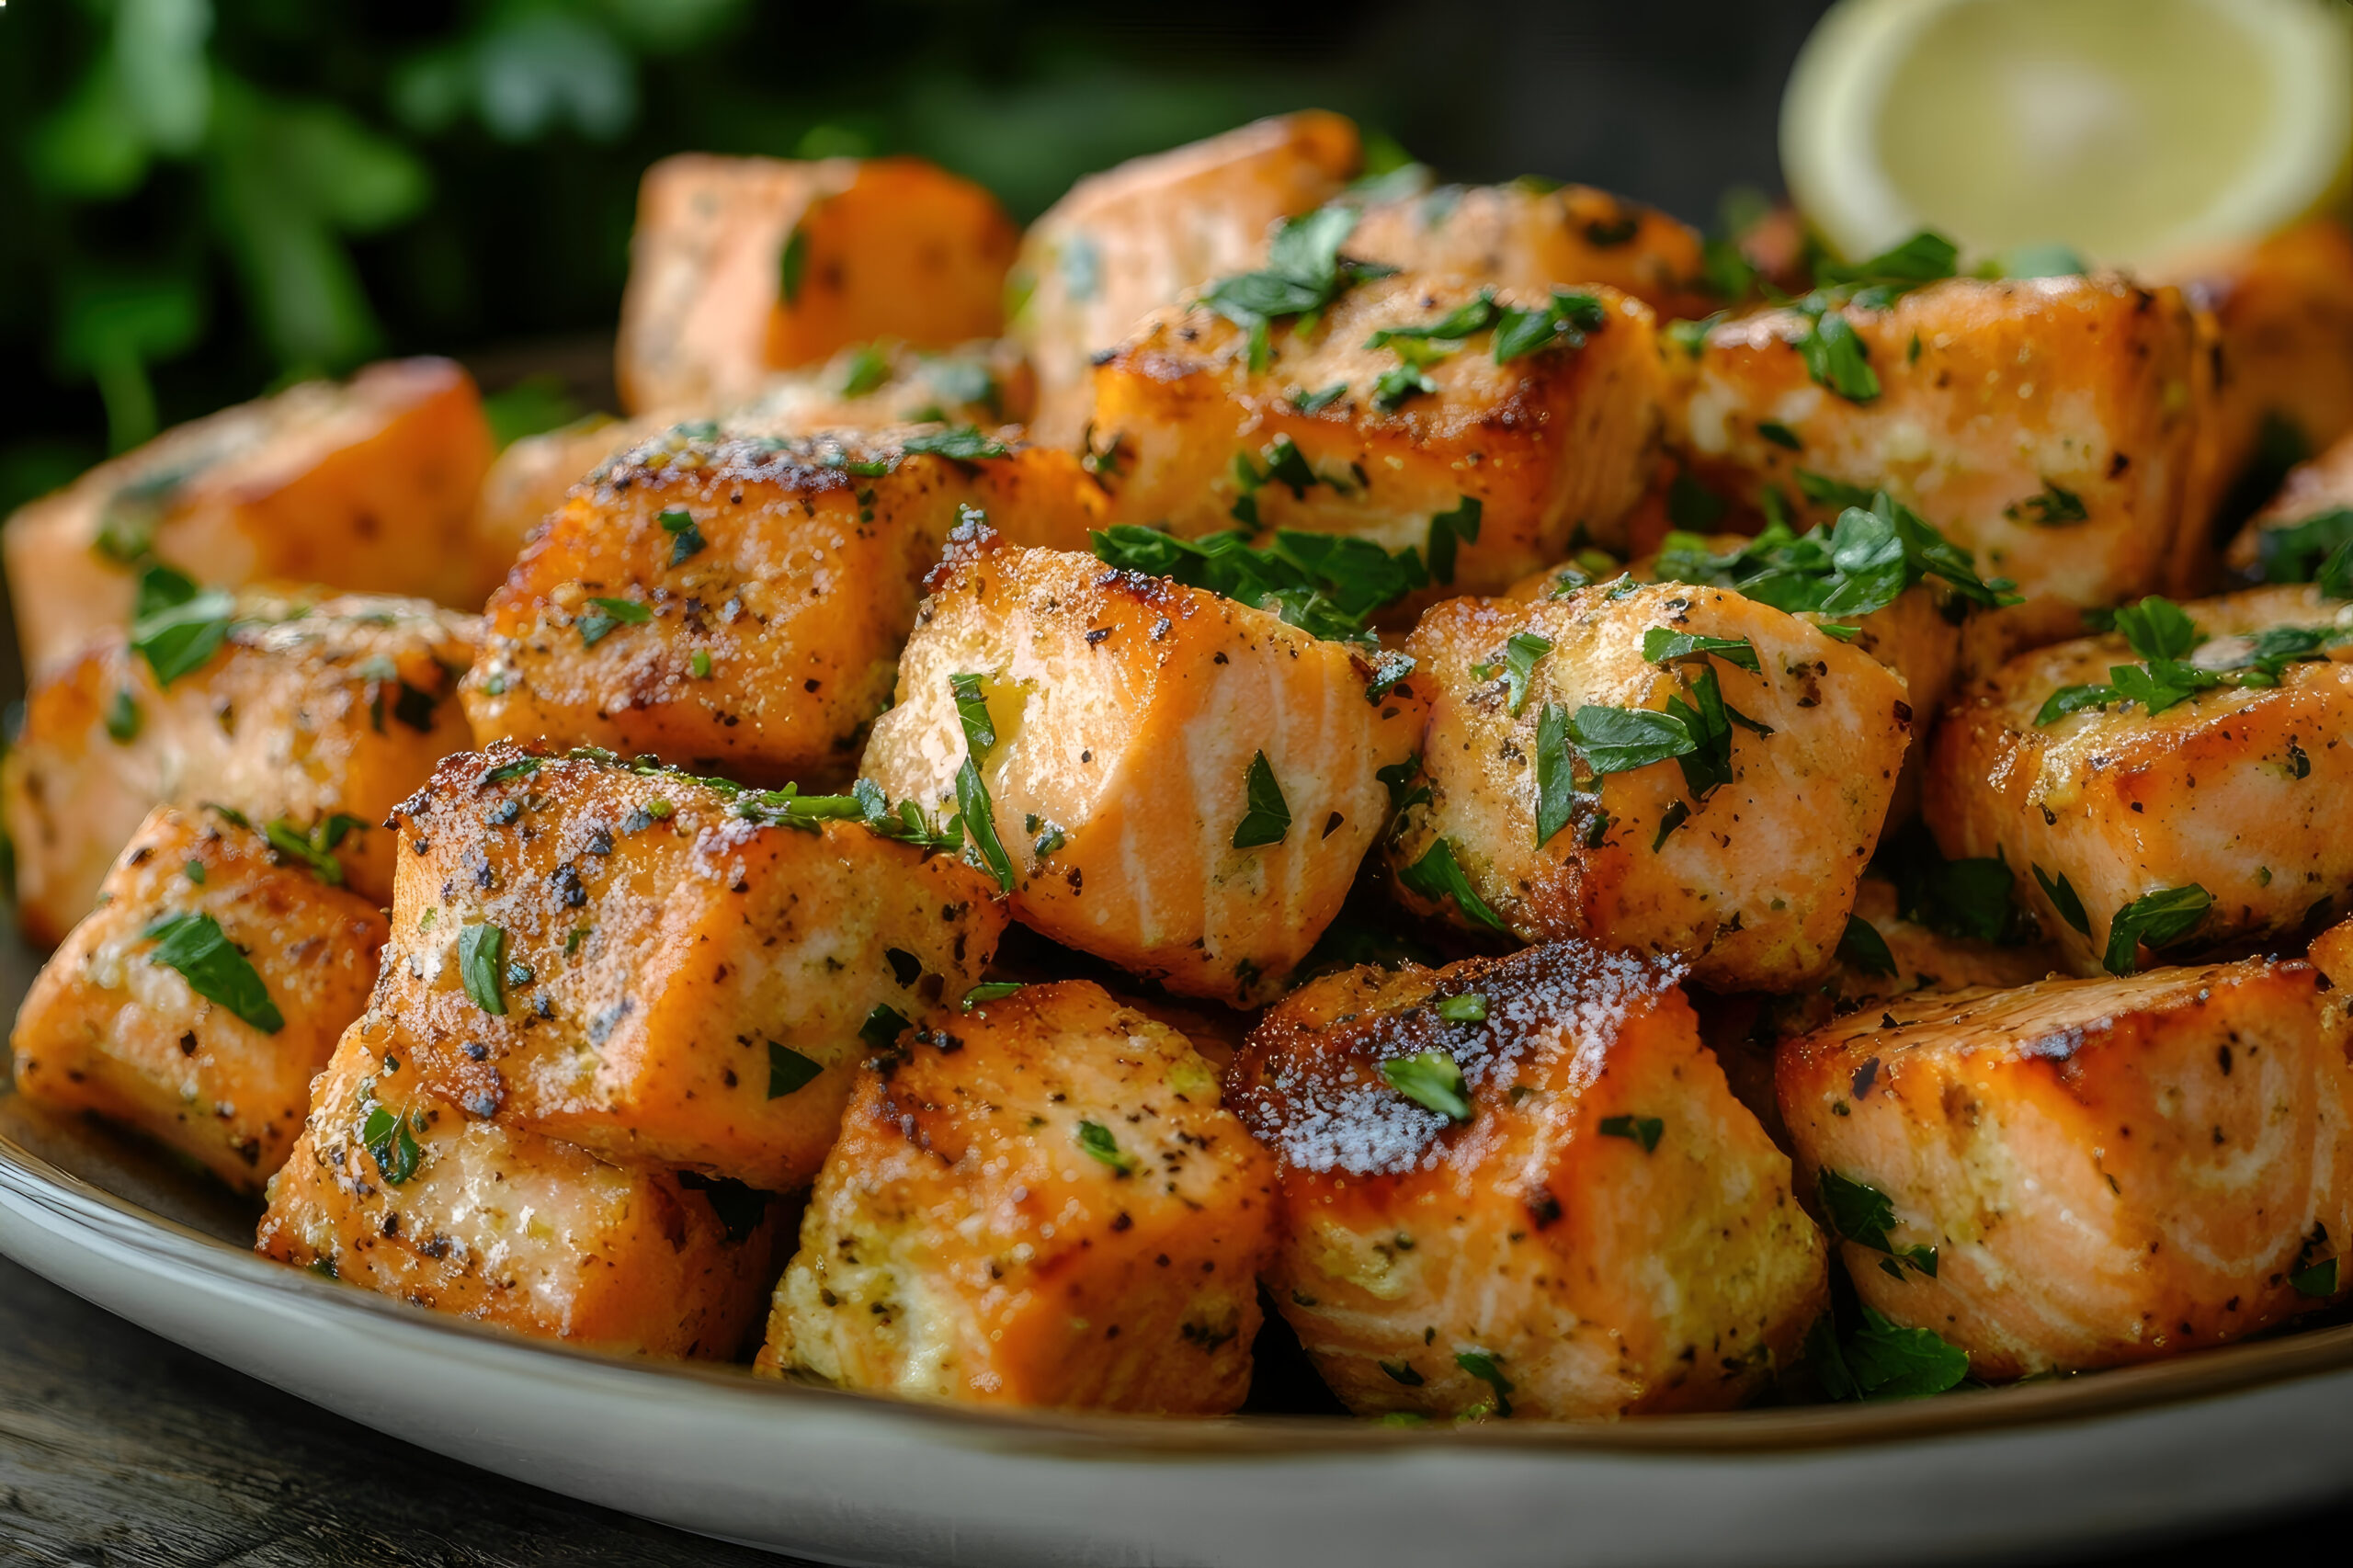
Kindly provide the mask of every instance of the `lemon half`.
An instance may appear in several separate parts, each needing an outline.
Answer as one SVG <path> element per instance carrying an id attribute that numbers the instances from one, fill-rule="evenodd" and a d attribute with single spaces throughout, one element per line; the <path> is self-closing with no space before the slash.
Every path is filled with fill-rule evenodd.
<path id="1" fill-rule="evenodd" d="M 1842 0 L 1807 40 L 1784 94 L 1780 131 L 1783 168 L 1792 198 L 1831 248 L 1848 258 L 1878 253 L 1926 226 L 1946 233 L 1973 256 L 2059 244 L 2098 264 L 2148 267 L 2213 245 L 2262 236 L 2341 195 L 2353 143 L 2353 18 L 2342 0 Z"/>

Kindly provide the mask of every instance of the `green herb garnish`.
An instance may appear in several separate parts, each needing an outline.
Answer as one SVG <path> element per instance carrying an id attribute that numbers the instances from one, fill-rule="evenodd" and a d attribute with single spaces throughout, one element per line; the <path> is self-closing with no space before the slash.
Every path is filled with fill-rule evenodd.
<path id="1" fill-rule="evenodd" d="M 1508 930 L 1504 922 L 1475 891 L 1458 861 L 1450 840 L 1441 836 L 1412 865 L 1397 872 L 1402 885 L 1426 898 L 1440 903 L 1450 897 L 1467 918 L 1499 932 Z"/>
<path id="2" fill-rule="evenodd" d="M 504 988 L 506 932 L 494 923 L 464 926 L 458 942 L 460 981 L 467 996 L 484 1012 L 495 1016 L 505 1016 L 507 1010 Z"/>
<path id="3" fill-rule="evenodd" d="M 657 519 L 663 529 L 672 537 L 671 568 L 678 567 L 706 548 L 707 543 L 690 513 L 681 508 L 670 508 L 660 513 Z"/>
<path id="4" fill-rule="evenodd" d="M 1664 1120 L 1658 1118 L 1620 1115 L 1602 1119 L 1598 1124 L 1598 1131 L 1603 1136 L 1628 1140 L 1638 1143 L 1646 1154 L 1654 1151 L 1663 1136 Z"/>
<path id="5" fill-rule="evenodd" d="M 1932 1279 L 1938 1274 L 1938 1255 L 1935 1247 L 1921 1244 L 1898 1251 L 1888 1234 L 1896 1221 L 1892 1199 L 1876 1188 L 1825 1168 L 1821 1173 L 1818 1189 L 1822 1208 L 1836 1235 L 1886 1256 L 1880 1264 L 1882 1270 L 1899 1280 L 1904 1278 L 1904 1265 Z"/>
<path id="6" fill-rule="evenodd" d="M 1458 1062 L 1445 1051 L 1430 1049 L 1407 1057 L 1381 1061 L 1379 1070 L 1384 1080 L 1404 1097 L 1457 1122 L 1468 1122 L 1475 1115 L 1465 1091 L 1465 1081 Z"/>
<path id="7" fill-rule="evenodd" d="M 1131 1176 L 1137 1166 L 1136 1159 L 1122 1151 L 1110 1129 L 1091 1120 L 1080 1120 L 1075 1131 L 1076 1141 L 1083 1151 L 1098 1161 L 1111 1167 L 1121 1176 Z"/>
<path id="8" fill-rule="evenodd" d="M 265 983 L 244 953 L 230 941 L 215 918 L 208 915 L 187 913 L 162 917 L 144 927 L 142 937 L 157 944 L 149 961 L 178 971 L 197 994 L 225 1007 L 246 1024 L 269 1035 L 283 1029 L 284 1017 L 268 994 Z"/>
<path id="9" fill-rule="evenodd" d="M 2178 943 L 2190 935 L 2214 903 L 2211 892 L 2195 883 L 2152 892 L 2131 902 L 2117 912 L 2109 926 L 2103 966 L 2112 974 L 2130 975 L 2138 970 L 2138 947 L 2145 945 L 2154 951 Z"/>
<path id="10" fill-rule="evenodd" d="M 1256 847 L 1282 842 L 1292 821 L 1288 804 L 1262 749 L 1255 755 L 1245 775 L 1246 810 L 1232 838 L 1232 846 L 1238 849 Z"/>
<path id="11" fill-rule="evenodd" d="M 770 1100 L 791 1095 L 816 1079 L 823 1072 L 823 1066 L 813 1060 L 774 1040 L 767 1041 L 769 1074 L 767 1096 Z"/>

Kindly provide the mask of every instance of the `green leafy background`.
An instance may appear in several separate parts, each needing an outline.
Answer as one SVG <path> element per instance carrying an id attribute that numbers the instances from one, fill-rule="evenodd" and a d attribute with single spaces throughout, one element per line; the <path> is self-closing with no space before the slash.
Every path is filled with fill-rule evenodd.
<path id="1" fill-rule="evenodd" d="M 455 351 L 496 384 L 528 363 L 597 366 L 618 303 L 638 176 L 652 159 L 685 148 L 779 155 L 915 152 L 986 183 L 1026 220 L 1085 171 L 1283 108 L 1317 103 L 1358 116 L 1460 176 L 1497 177 L 1529 170 L 1605 183 L 1703 217 L 1725 183 L 1772 179 L 1768 128 L 1781 74 L 1819 4 L 1706 4 L 1655 17 L 1600 4 L 1473 7 L 1444 18 L 1401 5 L 1291 14 L 1209 0 L 1176 10 L 918 2 L 826 7 L 710 0 L 12 0 L 0 14 L 0 506 L 11 506 L 166 425 L 307 374 L 340 371 L 385 352 Z M 509 409 L 526 426 L 559 410 Z"/>

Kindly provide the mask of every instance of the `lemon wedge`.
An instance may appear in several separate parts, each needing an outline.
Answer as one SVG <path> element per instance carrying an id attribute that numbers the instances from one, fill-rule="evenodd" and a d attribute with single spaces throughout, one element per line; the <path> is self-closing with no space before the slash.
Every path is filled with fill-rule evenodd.
<path id="1" fill-rule="evenodd" d="M 2353 28 L 2342 0 L 1841 0 L 1810 36 L 1785 90 L 1779 132 L 1784 172 L 1792 198 L 1832 250 L 1848 258 L 1878 253 L 1924 227 L 1938 229 L 1975 256 L 2060 244 L 2097 264 L 2154 267 L 2189 252 L 2264 235 L 2342 195 L 2353 150 Z"/>

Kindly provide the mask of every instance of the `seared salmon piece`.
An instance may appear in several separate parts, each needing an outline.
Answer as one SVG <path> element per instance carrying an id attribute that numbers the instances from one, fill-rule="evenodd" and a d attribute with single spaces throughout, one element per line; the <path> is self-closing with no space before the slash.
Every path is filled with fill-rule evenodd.
<path id="1" fill-rule="evenodd" d="M 354 595 L 317 598 L 253 587 L 232 595 L 202 596 L 185 608 L 196 653 L 219 627 L 218 651 L 183 674 L 166 640 L 156 642 L 169 683 L 119 628 L 34 683 L 19 736 L 0 765 L 0 816 L 15 846 L 18 923 L 32 942 L 53 945 L 90 909 L 108 867 L 155 804 L 220 803 L 325 859 L 373 906 L 391 899 L 393 845 L 381 827 L 385 812 L 425 780 L 438 759 L 469 744 L 456 684 L 473 656 L 478 622 L 418 600 Z"/>
<path id="2" fill-rule="evenodd" d="M 1877 392 L 1858 402 L 1810 375 L 1805 347 L 1820 331 L 1797 309 L 1769 310 L 1715 324 L 1689 353 L 1672 351 L 1667 437 L 1713 494 L 1748 503 L 1772 488 L 1802 521 L 1829 520 L 1846 502 L 1842 491 L 1885 489 L 1973 554 L 1982 575 L 2011 579 L 2029 600 L 2049 597 L 2072 606 L 2110 605 L 2160 587 L 2180 538 L 2197 424 L 2192 411 L 2197 335 L 2190 311 L 2174 289 L 2145 290 L 2112 275 L 1999 281 L 1955 278 L 1915 290 L 1881 309 L 1849 303 L 1824 315 L 1850 328 Z"/>
<path id="3" fill-rule="evenodd" d="M 1779 1048 L 1776 1085 L 1805 1191 L 1816 1196 L 1864 1302 L 1900 1324 L 1930 1330 L 1969 1353 L 1971 1375 L 1987 1381 L 2143 1361 L 2240 1338 L 2313 1307 L 2353 1283 L 2339 1257 L 2353 1233 L 2353 1078 L 2347 1019 L 2309 964 L 2253 960 L 2232 965 L 1896 998 Z"/>
<path id="4" fill-rule="evenodd" d="M 691 1167 L 779 1192 L 808 1183 L 824 1159 L 877 1019 L 961 996 L 980 979 L 1005 923 L 992 883 L 951 857 L 887 838 L 855 821 L 857 802 L 752 795 L 647 765 L 632 768 L 589 754 L 547 758 L 504 744 L 446 760 L 428 785 L 390 816 L 402 846 L 384 979 L 373 1004 L 387 1030 L 373 1038 L 412 1065 L 425 1089 L 477 1119 L 580 1144 L 603 1159 Z"/>
<path id="5" fill-rule="evenodd" d="M 886 705 L 926 574 L 963 509 L 978 506 L 1009 535 L 1050 543 L 1083 543 L 1101 497 L 1072 454 L 1005 444 L 973 430 L 915 429 L 792 439 L 691 424 L 641 442 L 597 469 L 555 511 L 489 603 L 484 654 L 465 683 L 465 703 L 478 744 L 504 739 L 645 753 L 747 782 L 828 784 L 849 777 L 868 726 Z M 959 458 L 916 449 L 952 436 Z"/>
<path id="6" fill-rule="evenodd" d="M 1179 994 L 1251 1006 L 1272 998 L 1335 916 L 1391 808 L 1382 775 L 1412 754 L 1423 708 L 1418 676 L 1400 684 L 1370 645 L 1322 640 L 1260 610 L 1169 580 L 1111 569 L 1091 555 L 1012 548 L 978 530 L 960 535 L 936 574 L 901 662 L 895 703 L 874 726 L 860 771 L 892 800 L 911 800 L 943 815 L 962 809 L 968 832 L 986 803 L 1014 917 L 1055 941 L 1107 960 Z"/>
<path id="7" fill-rule="evenodd" d="M 470 611 L 477 608 L 507 562 L 472 530 L 475 497 L 494 451 L 473 381 L 454 362 L 425 358 L 370 365 L 347 383 L 311 382 L 174 427 L 143 446 L 91 470 L 68 487 L 17 509 L 1 537 L 19 639 L 28 673 L 77 654 L 93 637 L 131 621 L 140 569 L 160 560 L 203 584 L 233 587 L 276 579 L 428 599 Z"/>
<path id="8" fill-rule="evenodd" d="M 1851 907 L 1857 878 L 1874 848 L 1907 744 L 1911 716 L 1901 676 L 1805 621 L 1719 588 L 1608 584 L 1533 603 L 1463 597 L 1428 610 L 1406 644 L 1429 706 L 1420 748 L 1421 773 L 1400 787 L 1404 807 L 1383 847 L 1399 898 L 1409 910 L 1533 942 L 1579 937 L 1616 949 L 1685 955 L 1697 980 L 1719 989 L 1794 991 L 1825 972 Z"/>
<path id="9" fill-rule="evenodd" d="M 1348 288 L 1309 329 L 1297 317 L 1272 328 L 1263 366 L 1253 369 L 1248 331 L 1205 308 L 1163 310 L 1096 367 L 1092 443 L 1116 521 L 1163 527 L 1186 539 L 1245 525 L 1346 534 L 1429 552 L 1437 585 L 1465 592 L 1500 592 L 1518 577 L 1561 557 L 1577 536 L 1607 545 L 1621 537 L 1617 526 L 1644 491 L 1656 433 L 1660 375 L 1649 308 L 1605 288 L 1574 295 L 1584 324 L 1498 364 L 1493 324 L 1453 338 L 1414 336 L 1466 309 L 1552 308 L 1542 291 L 1492 290 L 1417 275 L 1394 275 Z M 1426 363 L 1408 384 L 1409 355 Z"/>
<path id="10" fill-rule="evenodd" d="M 2138 963 L 2133 930 L 2148 949 L 2288 936 L 2337 910 L 2353 892 L 2353 837 L 2345 831 L 2344 801 L 2353 780 L 2353 611 L 2309 585 L 2264 587 L 2185 605 L 2184 661 L 2204 678 L 2262 679 L 2268 639 L 2290 650 L 2272 685 L 2177 691 L 2159 713 L 2113 682 L 2144 677 L 2149 664 L 2120 632 L 2081 639 L 2023 655 L 1961 691 L 1937 731 L 1926 782 L 1923 815 L 1948 858 L 2006 858 L 2027 903 L 2071 970 L 2128 971 Z M 2111 923 L 2130 908 L 2123 935 Z"/>
<path id="11" fill-rule="evenodd" d="M 1348 245 L 1350 255 L 1410 272 L 1453 277 L 1475 283 L 1540 293 L 1554 286 L 1605 285 L 1645 302 L 1664 320 L 1702 317 L 1725 304 L 1702 281 L 1702 243 L 1698 232 L 1665 213 L 1589 187 L 1526 180 L 1495 186 L 1449 186 L 1368 203 Z"/>
<path id="12" fill-rule="evenodd" d="M 1124 341 L 1141 318 L 1217 277 L 1245 269 L 1265 259 L 1270 226 L 1333 199 L 1361 167 L 1361 142 L 1355 124 L 1336 114 L 1309 110 L 1267 119 L 1161 153 L 1141 157 L 1081 179 L 1026 232 L 1009 284 L 1013 303 L 1009 334 L 1027 349 L 1037 371 L 1039 404 L 1033 434 L 1046 446 L 1074 447 L 1084 435 L 1092 400 L 1092 356 Z"/>
<path id="13" fill-rule="evenodd" d="M 2278 494 L 2247 521 L 2225 551 L 2224 566 L 2233 578 L 2245 583 L 2312 581 L 2333 554 L 2353 538 L 2353 436 L 2338 440 L 2314 458 L 2291 469 Z"/>
<path id="14" fill-rule="evenodd" d="M 1248 1391 L 1260 1311 L 1256 1277 L 1272 1255 L 1274 1165 L 1222 1104 L 1216 1072 L 1181 1034 L 1086 982 L 1058 982 L 936 1012 L 866 1068 L 803 1217 L 800 1248 L 778 1288 L 759 1370 L 801 1369 L 845 1387 L 973 1403 L 1176 1415 L 1224 1415 L 1238 1408 Z"/>
<path id="15" fill-rule="evenodd" d="M 1790 1163 L 1729 1089 L 1666 961 L 1563 941 L 1443 968 L 1358 969 L 1312 983 L 1279 1003 L 1254 1033 L 1227 1081 L 1230 1102 L 1279 1163 L 1282 1226 L 1269 1290 L 1328 1384 L 1354 1412 L 1569 1419 L 1735 1407 L 1787 1365 L 1827 1301 L 1824 1241 L 1793 1196 Z"/>
<path id="16" fill-rule="evenodd" d="M 2209 358 L 2205 406 L 2200 409 L 2198 461 L 2188 508 L 2193 547 L 2186 551 L 2172 585 L 2180 594 L 2204 590 L 2214 516 L 2270 442 L 2285 435 L 2305 451 L 2319 451 L 2353 429 L 2353 234 L 2336 218 L 2318 218 L 2231 253 L 2192 260 L 2161 280 L 2177 282 L 2198 315 Z"/>
<path id="17" fill-rule="evenodd" d="M 642 178 L 616 353 L 616 385 L 627 411 L 717 410 L 756 395 L 771 371 L 824 361 L 846 347 L 888 337 L 935 349 L 996 335 L 1003 324 L 1003 286 L 1019 235 L 988 190 L 916 158 L 781 160 L 690 153 L 662 159 Z"/>
<path id="18" fill-rule="evenodd" d="M 233 1187 L 256 1193 L 286 1159 L 308 1109 L 310 1080 L 324 1066 L 341 1032 L 365 1008 L 387 922 L 371 902 L 280 859 L 259 834 L 212 811 L 159 807 L 143 822 L 106 881 L 99 903 L 45 965 L 20 1006 L 10 1040 L 18 1091 L 52 1108 L 96 1112 L 190 1156 Z"/>
<path id="19" fill-rule="evenodd" d="M 256 1247 L 262 1255 L 426 1308 L 537 1336 L 649 1358 L 732 1360 L 755 1334 L 778 1254 L 779 1229 L 769 1193 L 644 1165 L 608 1164 L 566 1143 L 473 1118 L 434 1095 L 393 1043 L 398 1029 L 387 1017 L 371 1012 L 353 1023 L 315 1086 L 309 1115 L 292 1156 L 272 1182 Z"/>

